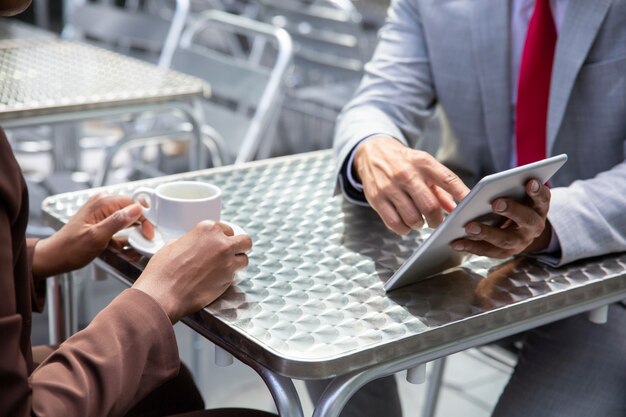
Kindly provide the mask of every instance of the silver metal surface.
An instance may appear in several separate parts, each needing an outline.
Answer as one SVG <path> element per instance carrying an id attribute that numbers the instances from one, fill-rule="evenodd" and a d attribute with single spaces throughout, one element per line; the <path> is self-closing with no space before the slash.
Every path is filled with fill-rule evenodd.
<path id="1" fill-rule="evenodd" d="M 432 367 L 430 376 L 428 381 L 424 404 L 422 411 L 421 417 L 434 417 L 439 398 L 441 383 L 442 385 L 443 375 L 445 370 L 446 358 L 445 357 L 432 361 Z"/>
<path id="2" fill-rule="evenodd" d="M 53 33 L 22 22 L 15 19 L 5 18 L 0 18 L 0 40 L 17 39 L 31 39 L 36 38 L 40 40 L 55 39 L 56 35 Z M 40 4 L 43 1 L 39 0 Z"/>
<path id="3" fill-rule="evenodd" d="M 49 345 L 57 345 L 61 343 L 65 340 L 65 322 L 63 304 L 63 291 L 61 281 L 61 277 L 57 276 L 47 279 L 46 286 L 46 296 L 49 300 L 48 307 L 48 319 L 49 341 Z"/>
<path id="4" fill-rule="evenodd" d="M 152 104 L 197 98 L 208 94 L 209 88 L 207 84 L 196 78 L 172 71 L 161 70 L 153 65 L 89 45 L 60 40 L 16 39 L 0 41 L 0 124 L 18 118 L 100 109 L 108 109 L 140 104 Z"/>
<path id="5" fill-rule="evenodd" d="M 49 301 L 48 306 L 48 317 L 49 341 L 50 345 L 57 345 L 61 343 L 71 336 L 76 330 L 77 325 L 74 319 L 74 313 L 71 301 L 73 288 L 73 277 L 71 273 L 53 277 L 47 280 L 46 292 L 46 296 Z"/>
<path id="6" fill-rule="evenodd" d="M 303 417 L 303 412 L 299 396 L 291 379 L 278 374 L 262 367 L 252 365 L 248 363 L 261 377 L 270 391 L 276 405 L 280 417 Z"/>
<path id="7" fill-rule="evenodd" d="M 426 364 L 424 363 L 407 369 L 406 379 L 408 383 L 415 384 L 423 384 L 426 380 Z"/>
<path id="8" fill-rule="evenodd" d="M 608 305 L 606 305 L 590 311 L 589 314 L 589 320 L 594 323 L 597 324 L 605 324 L 608 320 Z"/>
<path id="9" fill-rule="evenodd" d="M 91 196 L 99 192 L 129 194 L 140 185 L 152 186 L 173 180 L 190 179 L 214 183 L 223 189 L 224 205 L 222 218 L 242 226 L 254 240 L 249 266 L 226 293 L 202 312 L 189 317 L 192 327 L 235 355 L 253 358 L 262 366 L 285 376 L 313 379 L 341 375 L 332 385 L 341 398 L 369 380 L 439 358 L 445 355 L 622 299 L 626 296 L 626 253 L 597 258 L 556 269 L 522 258 L 497 261 L 478 256 L 460 267 L 426 281 L 386 294 L 382 285 L 431 231 L 427 230 L 401 238 L 388 231 L 371 209 L 349 205 L 339 196 L 333 197 L 335 161 L 330 150 L 309 154 L 196 172 L 56 196 L 45 200 L 43 208 L 52 225 L 58 228 Z M 101 257 L 100 262 L 131 283 L 137 278 L 147 261 L 120 238 Z M 326 406 L 336 408 L 329 399 Z"/>

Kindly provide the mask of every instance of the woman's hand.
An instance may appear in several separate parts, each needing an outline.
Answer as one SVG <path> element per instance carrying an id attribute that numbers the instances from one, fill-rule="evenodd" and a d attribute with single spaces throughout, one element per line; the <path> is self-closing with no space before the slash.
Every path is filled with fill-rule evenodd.
<path id="1" fill-rule="evenodd" d="M 49 238 L 39 241 L 35 248 L 33 263 L 33 273 L 36 278 L 44 278 L 84 267 L 105 249 L 114 234 L 138 221 L 141 222 L 143 235 L 151 239 L 154 235 L 154 227 L 142 216 L 141 205 L 133 203 L 130 197 L 115 195 L 98 195 L 91 198 L 63 228 Z"/>
<path id="2" fill-rule="evenodd" d="M 253 246 L 250 237 L 246 235 L 233 236 L 233 229 L 226 225 L 210 221 L 203 221 L 188 233 L 166 245 L 154 255 L 133 287 L 146 293 L 159 303 L 173 323 L 185 316 L 201 309 L 216 299 L 231 285 L 236 271 L 247 266 L 248 258 L 245 254 Z"/>

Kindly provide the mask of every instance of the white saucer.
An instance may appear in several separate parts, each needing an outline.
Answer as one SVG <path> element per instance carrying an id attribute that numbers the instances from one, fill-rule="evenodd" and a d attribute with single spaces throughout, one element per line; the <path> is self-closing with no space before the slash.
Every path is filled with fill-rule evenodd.
<path id="1" fill-rule="evenodd" d="M 139 253 L 146 256 L 152 256 L 163 247 L 165 243 L 162 238 L 159 232 L 155 228 L 155 235 L 153 240 L 146 239 L 141 232 L 141 226 L 131 229 L 128 239 L 128 243 Z M 220 221 L 220 222 L 229 226 L 233 229 L 235 235 L 247 234 L 241 227 L 233 223 L 225 221 Z"/>

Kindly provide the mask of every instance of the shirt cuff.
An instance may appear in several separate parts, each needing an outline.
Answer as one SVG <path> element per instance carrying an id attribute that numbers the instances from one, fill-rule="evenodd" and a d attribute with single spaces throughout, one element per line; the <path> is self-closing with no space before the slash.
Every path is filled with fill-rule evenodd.
<path id="1" fill-rule="evenodd" d="M 355 178 L 354 173 L 354 161 L 358 147 L 373 137 L 373 135 L 371 135 L 361 140 L 354 146 L 344 167 L 345 177 L 347 178 L 348 182 L 354 189 L 358 191 L 363 192 L 363 187 L 362 183 Z"/>
<path id="2" fill-rule="evenodd" d="M 345 198 L 351 203 L 369 207 L 364 195 L 362 183 L 355 178 L 354 171 L 354 161 L 357 149 L 360 146 L 367 141 L 374 138 L 375 136 L 386 135 L 385 133 L 374 133 L 365 137 L 356 143 L 350 152 L 341 169 L 338 180 L 339 186 Z"/>
<path id="3" fill-rule="evenodd" d="M 547 248 L 544 253 L 551 254 L 557 254 L 557 252 L 560 256 L 561 249 L 559 240 L 554 229 L 552 229 L 551 232 L 551 238 Z"/>
<path id="4" fill-rule="evenodd" d="M 349 202 L 356 205 L 367 207 L 369 207 L 369 205 L 365 198 L 363 192 L 355 189 L 349 184 L 347 179 L 342 169 L 342 171 L 339 175 L 338 181 L 339 187 L 341 190 L 345 199 Z"/>
<path id="5" fill-rule="evenodd" d="M 554 228 L 552 228 L 550 241 L 546 249 L 543 250 L 530 255 L 536 258 L 537 260 L 550 266 L 556 267 L 560 264 L 561 254 L 561 249 L 560 242 Z"/>

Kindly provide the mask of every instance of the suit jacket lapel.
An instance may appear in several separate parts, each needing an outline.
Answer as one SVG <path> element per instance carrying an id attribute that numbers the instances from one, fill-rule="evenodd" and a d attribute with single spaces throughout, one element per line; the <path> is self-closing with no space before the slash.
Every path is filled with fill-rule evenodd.
<path id="1" fill-rule="evenodd" d="M 498 171 L 508 169 L 510 161 L 512 129 L 510 88 L 510 2 L 502 0 L 479 0 L 474 3 L 472 18 L 472 41 L 475 53 L 484 113 L 486 132 L 495 166 Z"/>
<path id="2" fill-rule="evenodd" d="M 548 147 L 548 156 L 553 147 L 577 76 L 608 10 L 612 0 L 569 0 L 564 21 L 559 33 L 553 68 L 549 102 L 547 139 Z"/>

